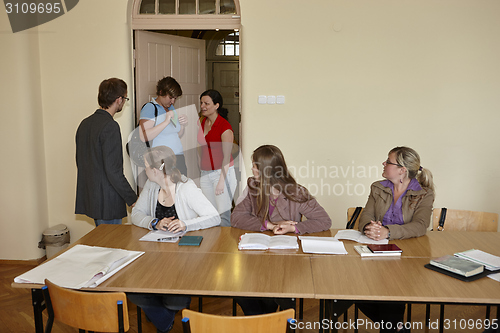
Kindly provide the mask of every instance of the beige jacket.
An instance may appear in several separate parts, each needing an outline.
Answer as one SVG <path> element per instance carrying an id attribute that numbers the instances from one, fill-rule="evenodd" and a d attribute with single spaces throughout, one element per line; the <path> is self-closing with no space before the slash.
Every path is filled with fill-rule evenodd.
<path id="1" fill-rule="evenodd" d="M 402 239 L 424 236 L 430 223 L 435 195 L 431 189 L 423 187 L 420 191 L 408 190 L 406 194 L 402 199 L 402 208 L 404 225 L 388 225 L 390 233 L 390 239 Z M 379 180 L 371 185 L 371 191 L 365 207 L 360 217 L 359 226 L 359 230 L 363 231 L 364 228 L 371 220 L 375 221 L 383 219 L 393 200 L 393 196 L 391 188 L 383 186 Z"/>

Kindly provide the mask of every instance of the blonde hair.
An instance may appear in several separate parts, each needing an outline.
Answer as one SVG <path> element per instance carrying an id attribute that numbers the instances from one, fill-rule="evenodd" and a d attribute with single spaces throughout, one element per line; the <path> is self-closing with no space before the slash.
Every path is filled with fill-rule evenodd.
<path id="1" fill-rule="evenodd" d="M 388 154 L 395 153 L 396 162 L 400 165 L 406 168 L 407 172 L 407 176 L 411 179 L 416 178 L 422 187 L 428 188 L 434 191 L 435 187 L 433 181 L 433 176 L 430 170 L 423 168 L 420 164 L 420 156 L 414 149 L 407 147 L 401 146 L 403 147 L 396 147 L 391 150 Z"/>
<path id="2" fill-rule="evenodd" d="M 144 158 L 148 163 L 150 168 L 154 168 L 159 170 L 163 172 L 165 176 L 169 176 L 173 183 L 178 183 L 181 179 L 181 175 L 180 171 L 176 167 L 176 156 L 171 148 L 164 146 L 158 146 L 149 149 L 143 154 Z"/>

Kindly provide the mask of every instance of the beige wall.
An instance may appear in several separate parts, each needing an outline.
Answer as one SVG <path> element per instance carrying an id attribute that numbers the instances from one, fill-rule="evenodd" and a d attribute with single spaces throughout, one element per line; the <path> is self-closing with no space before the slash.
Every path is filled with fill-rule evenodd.
<path id="1" fill-rule="evenodd" d="M 494 190 L 500 186 L 499 165 L 500 81 L 499 2 L 495 0 L 392 1 L 352 0 L 313 0 L 303 9 L 303 2 L 278 0 L 241 0 L 242 42 L 242 95 L 243 150 L 247 165 L 252 150 L 262 144 L 275 144 L 282 149 L 299 182 L 308 186 L 331 216 L 335 227 L 345 226 L 345 211 L 348 206 L 364 205 L 371 182 L 380 178 L 381 165 L 389 149 L 397 145 L 410 145 L 422 155 L 422 165 L 434 172 L 437 188 L 436 207 L 443 207 L 500 212 Z M 122 0 L 87 0 L 79 3 L 72 11 L 37 28 L 12 35 L 5 12 L 0 12 L 0 68 L 2 84 L 1 162 L 2 186 L 0 205 L 0 259 L 33 259 L 43 255 L 36 245 L 44 228 L 62 223 L 69 227 L 73 241 L 93 229 L 92 220 L 73 214 L 76 182 L 74 135 L 80 121 L 97 109 L 97 85 L 105 78 L 117 76 L 129 83 L 129 96 L 133 96 L 129 4 Z M 116 118 L 125 137 L 132 127 L 132 102 Z M 258 105 L 257 95 L 286 95 L 285 105 Z M 327 175 L 316 176 L 318 169 Z"/>
<path id="2" fill-rule="evenodd" d="M 2 163 L 0 167 L 2 178 L 0 229 L 0 259 L 30 259 L 42 257 L 45 253 L 36 247 L 43 231 L 48 227 L 63 223 L 68 226 L 73 242 L 93 229 L 93 220 L 74 213 L 76 182 L 75 147 L 74 137 L 79 123 L 98 108 L 97 99 L 98 84 L 104 79 L 115 76 L 123 79 L 129 84 L 128 97 L 133 97 L 131 47 L 131 32 L 127 1 L 117 0 L 97 1 L 81 1 L 72 11 L 37 28 L 12 34 L 5 11 L 0 11 L 0 43 L 2 47 L 0 58 L 2 87 L 1 92 L 2 108 L 1 137 L 3 143 L 1 147 Z M 115 116 L 121 127 L 124 140 L 133 127 L 132 99 L 120 114 Z M 126 160 L 126 174 L 130 175 L 130 166 Z"/>
<path id="3" fill-rule="evenodd" d="M 304 169 L 297 179 L 301 184 L 312 184 L 320 203 L 326 207 L 335 227 L 345 226 L 346 207 L 365 204 L 371 182 L 381 178 L 382 162 L 391 148 L 398 145 L 408 145 L 420 152 L 422 164 L 434 173 L 437 192 L 435 207 L 500 212 L 496 190 L 499 186 L 500 146 L 500 94 L 500 40 L 499 1 L 376 1 L 342 0 L 309 1 L 305 9 L 299 1 L 242 0 L 242 99 L 243 150 L 248 162 L 252 150 L 262 144 L 275 144 L 282 149 L 289 165 Z M 313 167 L 306 169 L 307 163 L 333 170 L 351 167 L 347 175 L 333 173 L 325 177 L 312 177 Z M 285 105 L 258 105 L 258 95 L 281 95 L 287 96 Z M 360 177 L 371 166 L 378 166 L 379 174 Z M 355 185 L 360 193 L 365 188 L 364 195 L 354 195 Z M 353 166 L 360 174 L 350 172 Z"/>

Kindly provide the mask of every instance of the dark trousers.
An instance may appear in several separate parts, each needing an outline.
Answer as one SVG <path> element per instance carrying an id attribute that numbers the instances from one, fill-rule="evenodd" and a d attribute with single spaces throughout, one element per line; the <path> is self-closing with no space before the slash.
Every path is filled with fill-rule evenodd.
<path id="1" fill-rule="evenodd" d="M 160 332 L 168 332 L 173 324 L 175 316 L 178 310 L 189 307 L 190 301 L 190 297 L 156 294 L 127 293 L 127 297 L 135 304 L 139 306 L 143 310 L 147 317 L 155 326 Z"/>
<path id="2" fill-rule="evenodd" d="M 235 298 L 236 302 L 239 304 L 243 311 L 246 316 L 251 315 L 257 315 L 275 312 L 280 308 L 280 310 L 284 310 L 292 308 L 295 308 L 295 299 L 285 298 Z"/>
<path id="3" fill-rule="evenodd" d="M 359 303 L 358 308 L 369 318 L 375 323 L 383 324 L 383 328 L 381 325 L 380 333 L 388 333 L 397 332 L 397 327 L 398 323 L 404 323 L 405 304 L 395 303 Z"/>

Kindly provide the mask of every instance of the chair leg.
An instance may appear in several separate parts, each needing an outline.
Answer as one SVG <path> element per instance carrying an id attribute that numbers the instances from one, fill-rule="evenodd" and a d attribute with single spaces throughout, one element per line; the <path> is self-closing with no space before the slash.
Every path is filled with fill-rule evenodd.
<path id="1" fill-rule="evenodd" d="M 235 299 L 233 297 L 232 304 L 232 310 L 233 316 L 236 316 L 237 314 L 237 303 Z"/>
<path id="2" fill-rule="evenodd" d="M 304 301 L 303 297 L 302 299 L 301 297 L 299 300 L 299 320 L 303 320 Z"/>
<path id="3" fill-rule="evenodd" d="M 138 305 L 137 307 L 137 321 L 138 329 L 138 333 L 142 333 L 142 311 L 140 307 Z"/>
<path id="4" fill-rule="evenodd" d="M 322 321 L 324 318 L 324 312 L 325 300 L 321 299 L 319 301 L 319 322 L 323 322 Z M 318 333 L 323 333 L 323 330 L 321 326 Z"/>
<path id="5" fill-rule="evenodd" d="M 184 318 L 182 319 L 183 333 L 191 333 L 190 325 L 189 320 L 189 318 Z"/>
<path id="6" fill-rule="evenodd" d="M 428 303 L 427 305 L 426 303 L 426 308 L 425 323 L 426 327 L 429 327 L 430 317 L 430 303 Z"/>
<path id="7" fill-rule="evenodd" d="M 488 304 L 486 307 L 486 310 L 485 319 L 489 319 L 491 314 L 491 308 Z"/>
<path id="8" fill-rule="evenodd" d="M 357 323 L 358 322 L 359 312 L 358 306 L 355 302 L 355 306 L 354 313 L 355 317 L 354 321 Z M 354 331 L 355 333 L 359 333 L 358 332 L 357 324 Z"/>
<path id="9" fill-rule="evenodd" d="M 54 313 L 51 302 L 49 291 L 47 286 L 44 286 L 42 289 L 43 294 L 45 299 L 45 303 L 48 314 L 49 317 L 47 322 L 46 325 L 45 333 L 50 333 L 52 330 L 52 328 L 54 320 Z"/>
<path id="10" fill-rule="evenodd" d="M 203 300 L 201 296 L 200 295 L 198 305 L 198 309 L 200 313 L 204 311 L 202 309 L 203 305 Z"/>
<path id="11" fill-rule="evenodd" d="M 407 305 L 407 322 L 411 323 L 411 317 L 412 305 L 413 304 L 409 303 Z"/>
<path id="12" fill-rule="evenodd" d="M 443 304 L 441 304 L 440 307 L 440 311 L 439 328 L 439 333 L 443 333 L 444 331 L 444 309 L 445 305 Z"/>

